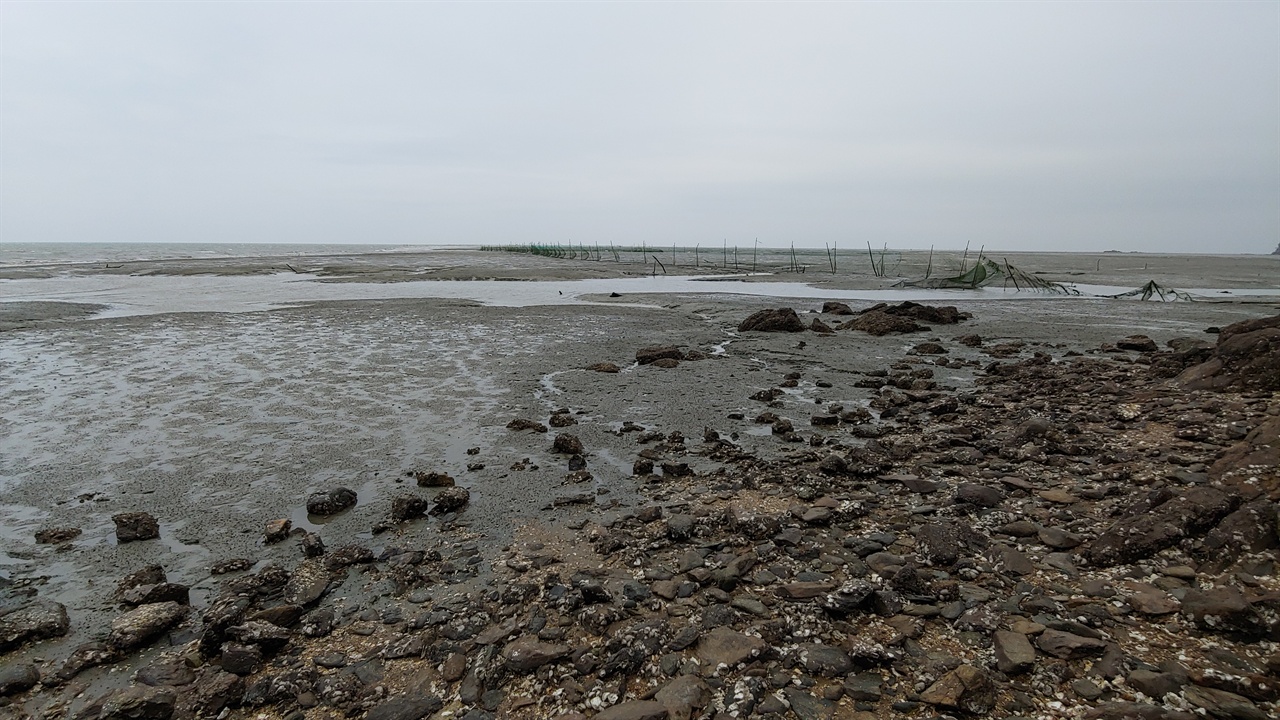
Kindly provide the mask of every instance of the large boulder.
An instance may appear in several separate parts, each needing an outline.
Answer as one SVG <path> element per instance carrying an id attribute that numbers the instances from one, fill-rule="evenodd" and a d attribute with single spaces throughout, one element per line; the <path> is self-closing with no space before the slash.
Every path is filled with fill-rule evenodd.
<path id="1" fill-rule="evenodd" d="M 1280 390 L 1280 315 L 1244 321 L 1230 325 L 1222 329 L 1212 358 L 1183 372 L 1177 379 L 1187 387 L 1192 389 L 1266 391 Z"/>
<path id="2" fill-rule="evenodd" d="M 1188 537 L 1194 537 L 1206 532 L 1240 505 L 1241 496 L 1211 487 L 1196 487 L 1157 506 L 1148 512 L 1121 519 L 1091 542 L 1084 555 L 1094 566 L 1105 567 L 1148 558 Z"/>
<path id="3" fill-rule="evenodd" d="M 793 309 L 789 308 L 779 308 L 762 310 L 753 314 L 740 323 L 737 331 L 782 332 L 803 332 L 806 328 Z"/>
<path id="4" fill-rule="evenodd" d="M 1248 476 L 1263 479 L 1276 476 L 1280 466 L 1280 417 L 1271 417 L 1259 424 L 1240 441 L 1231 447 L 1216 460 L 1209 470 L 1210 480 L 1229 482 L 1239 478 L 1247 481 Z M 1275 489 L 1274 484 L 1265 490 Z"/>

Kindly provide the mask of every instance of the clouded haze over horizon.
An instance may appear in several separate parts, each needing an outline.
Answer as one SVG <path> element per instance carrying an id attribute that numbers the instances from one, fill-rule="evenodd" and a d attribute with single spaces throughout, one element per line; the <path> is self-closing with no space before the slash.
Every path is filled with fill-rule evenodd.
<path id="1" fill-rule="evenodd" d="M 1270 253 L 1280 238 L 1280 3 L 599 3 L 38 3 L 0 2 L 0 241 L 413 243 L 418 244 L 565 242 L 767 244 L 964 248 L 966 243 L 1008 250 Z"/>

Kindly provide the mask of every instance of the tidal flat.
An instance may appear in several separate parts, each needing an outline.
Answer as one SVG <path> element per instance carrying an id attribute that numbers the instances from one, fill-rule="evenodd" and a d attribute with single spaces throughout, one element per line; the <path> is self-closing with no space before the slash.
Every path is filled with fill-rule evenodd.
<path id="1" fill-rule="evenodd" d="M 1172 718 L 1199 708 L 1217 716 L 1266 717 L 1277 713 L 1280 583 L 1275 569 L 1280 401 L 1266 380 L 1195 384 L 1184 374 L 1209 361 L 1248 377 L 1280 352 L 1266 321 L 1280 313 L 1280 257 L 1008 255 L 1009 262 L 1054 281 L 1129 289 L 1150 281 L 1204 292 L 1192 303 L 1007 291 L 909 291 L 868 273 L 779 272 L 742 276 L 743 267 L 671 267 L 664 278 L 647 264 L 456 251 L 7 265 L 0 273 L 0 696 L 15 717 L 928 717 L 940 712 L 1039 717 L 1119 717 L 1147 705 Z M 967 318 L 879 336 L 844 325 L 878 302 L 953 306 Z M 1219 329 L 1253 321 L 1263 346 L 1245 371 L 1218 357 Z M 1105 553 L 1128 519 L 1148 515 L 1171 527 L 1150 547 Z M 779 332 L 738 330 L 743 319 L 765 308 L 793 308 L 804 330 Z M 467 491 L 467 502 L 432 515 L 405 511 L 407 498 L 438 502 L 436 475 Z M 159 537 L 121 543 L 113 516 L 147 512 Z M 355 491 L 356 504 L 324 517 L 307 511 L 309 497 L 341 487 Z M 907 254 L 894 267 L 902 278 L 923 276 L 924 254 Z M 665 362 L 640 364 L 638 350 L 673 347 Z M 37 542 L 38 533 L 75 528 L 61 541 Z M 121 641 L 128 623 L 143 623 L 142 640 Z"/>

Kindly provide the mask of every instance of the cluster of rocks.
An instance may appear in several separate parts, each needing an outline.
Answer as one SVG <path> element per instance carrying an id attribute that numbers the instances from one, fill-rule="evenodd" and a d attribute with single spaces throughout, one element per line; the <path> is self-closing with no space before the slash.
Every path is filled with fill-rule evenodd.
<path id="1" fill-rule="evenodd" d="M 1280 541 L 1280 400 L 1252 380 L 1200 390 L 1168 379 L 1158 349 L 1136 340 L 1091 352 L 1050 355 L 1052 348 L 1010 344 L 981 363 L 925 349 L 856 381 L 874 394 L 869 409 L 830 407 L 816 416 L 773 387 L 751 399 L 769 408 L 757 416 L 737 412 L 693 441 L 680 428 L 626 427 L 616 435 L 635 447 L 639 504 L 606 512 L 586 510 L 566 528 L 526 527 L 499 555 L 484 557 L 474 539 L 449 527 L 429 545 L 327 548 L 304 534 L 294 568 L 238 566 L 200 613 L 154 567 L 125 578 L 118 597 L 133 608 L 120 617 L 105 642 L 84 646 L 49 678 L 28 665 L 0 671 L 0 693 L 16 701 L 169 633 L 173 649 L 135 673 L 135 684 L 78 708 L 82 718 L 307 717 L 428 718 L 444 711 L 457 718 L 800 718 L 1047 717 L 1264 719 L 1280 713 L 1280 587 L 1275 558 Z M 38 601 L 0 618 L 0 651 L 66 631 L 66 613 Z M 958 364 L 978 371 L 976 388 L 960 392 L 934 379 L 931 368 Z M 773 424 L 771 452 L 750 451 L 734 439 L 754 421 Z M 560 432 L 551 446 L 574 467 L 591 451 L 577 436 Z M 418 483 L 458 490 L 451 480 L 423 473 Z M 1232 366 L 1245 374 L 1270 367 L 1254 357 Z M 778 386 L 809 386 L 802 373 L 788 373 Z M 547 432 L 540 421 L 520 421 L 513 428 Z M 950 350 L 985 346 L 971 335 Z M 785 415 L 809 414 L 808 426 Z"/>
<path id="2" fill-rule="evenodd" d="M 963 313 L 953 306 L 934 307 L 908 301 L 895 305 L 881 303 L 857 312 L 844 303 L 836 301 L 828 301 L 822 307 L 821 314 L 854 317 L 844 324 L 837 323 L 831 324 L 820 318 L 814 318 L 807 327 L 792 308 L 765 309 L 752 314 L 740 323 L 737 331 L 780 332 L 802 332 L 807 329 L 820 334 L 830 334 L 840 329 L 859 330 L 875 336 L 923 331 L 929 329 L 929 324 L 955 324 L 971 316 L 967 313 Z"/>

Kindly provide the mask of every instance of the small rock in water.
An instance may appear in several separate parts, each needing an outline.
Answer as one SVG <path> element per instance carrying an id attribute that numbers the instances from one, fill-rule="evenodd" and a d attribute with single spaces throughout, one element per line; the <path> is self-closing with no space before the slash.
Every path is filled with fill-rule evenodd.
<path id="1" fill-rule="evenodd" d="M 309 514 L 320 516 L 330 516 L 348 509 L 356 505 L 357 501 L 357 496 L 355 492 L 345 487 L 339 487 L 329 491 L 314 493 L 307 498 L 306 509 Z"/>

